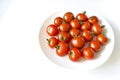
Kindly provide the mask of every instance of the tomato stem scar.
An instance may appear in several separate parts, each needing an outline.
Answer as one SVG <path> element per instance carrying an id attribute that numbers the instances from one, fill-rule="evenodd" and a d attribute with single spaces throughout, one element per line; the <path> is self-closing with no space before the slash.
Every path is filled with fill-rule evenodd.
<path id="1" fill-rule="evenodd" d="M 86 14 L 86 11 L 83 11 L 83 14 Z"/>
<path id="2" fill-rule="evenodd" d="M 106 25 L 102 25 L 101 28 L 104 28 L 105 26 Z"/>

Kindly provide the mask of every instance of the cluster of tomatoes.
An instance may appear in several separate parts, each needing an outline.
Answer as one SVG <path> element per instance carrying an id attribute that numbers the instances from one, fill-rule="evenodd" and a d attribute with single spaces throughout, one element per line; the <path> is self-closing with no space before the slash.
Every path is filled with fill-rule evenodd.
<path id="1" fill-rule="evenodd" d="M 67 12 L 62 16 L 64 17 L 57 17 L 54 19 L 54 23 L 47 26 L 46 31 L 49 36 L 51 36 L 48 40 L 47 38 L 48 44 L 51 48 L 55 48 L 56 50 L 56 54 L 61 57 L 64 56 L 68 55 L 68 56 L 70 60 L 76 62 L 74 61 L 78 61 L 83 57 L 85 59 L 89 60 L 93 59 L 95 55 L 94 54 L 98 52 L 101 48 L 101 46 L 105 44 L 107 41 L 108 40 L 104 33 L 104 29 L 102 29 L 106 26 L 100 24 L 97 16 L 91 16 L 89 17 L 87 16 L 85 11 L 82 13 L 78 13 L 75 17 L 74 14 L 71 12 Z"/>

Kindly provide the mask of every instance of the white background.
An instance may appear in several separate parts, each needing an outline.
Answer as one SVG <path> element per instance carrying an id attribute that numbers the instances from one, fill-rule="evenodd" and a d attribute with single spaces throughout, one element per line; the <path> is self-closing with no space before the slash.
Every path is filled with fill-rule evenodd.
<path id="1" fill-rule="evenodd" d="M 120 36 L 119 38 L 120 32 L 120 19 L 119 0 L 0 0 L 0 80 L 82 80 L 114 80 L 120 80 L 120 49 L 119 51 L 120 44 L 119 39 L 120 41 Z M 90 71 L 82 72 L 78 70 L 74 70 L 66 69 L 60 67 L 48 60 L 46 56 L 42 52 L 39 45 L 39 34 L 40 26 L 45 19 L 46 18 L 51 14 L 57 11 L 61 10 L 65 8 L 68 9 L 70 8 L 79 9 L 79 7 L 88 8 L 99 13 L 100 14 L 105 17 L 105 19 L 109 22 L 113 29 L 115 34 L 115 47 L 113 52 L 111 56 L 107 62 L 98 68 Z"/>

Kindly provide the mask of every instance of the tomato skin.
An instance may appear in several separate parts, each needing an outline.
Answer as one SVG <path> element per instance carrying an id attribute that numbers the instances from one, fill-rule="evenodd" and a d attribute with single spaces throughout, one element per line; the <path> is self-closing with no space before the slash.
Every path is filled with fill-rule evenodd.
<path id="1" fill-rule="evenodd" d="M 56 17 L 54 20 L 54 24 L 58 26 L 61 24 L 62 24 L 63 20 L 61 17 Z"/>
<path id="2" fill-rule="evenodd" d="M 81 49 L 81 47 L 82 49 L 85 44 L 84 40 L 82 39 L 84 38 L 78 37 L 74 37 L 76 38 L 72 38 L 70 42 L 71 46 L 77 48 Z"/>
<path id="3" fill-rule="evenodd" d="M 52 38 L 47 39 L 49 47 L 52 48 L 53 48 L 57 45 L 58 41 L 55 37 L 50 37 Z"/>
<path id="4" fill-rule="evenodd" d="M 91 30 L 93 33 L 97 35 L 101 34 L 102 30 L 101 26 L 99 25 L 101 24 L 96 23 L 92 25 Z"/>
<path id="5" fill-rule="evenodd" d="M 90 42 L 89 47 L 90 47 L 96 52 L 100 50 L 101 46 L 102 45 L 98 42 L 100 41 L 94 40 Z"/>
<path id="6" fill-rule="evenodd" d="M 63 20 L 68 23 L 71 21 L 73 21 L 71 20 L 75 17 L 74 16 L 72 12 L 66 12 L 63 17 Z"/>
<path id="7" fill-rule="evenodd" d="M 85 30 L 82 32 L 82 36 L 86 39 L 84 40 L 89 41 L 93 39 L 93 37 L 90 31 L 89 30 Z"/>
<path id="8" fill-rule="evenodd" d="M 58 34 L 58 29 L 56 25 L 52 24 L 50 25 L 46 28 L 47 35 L 48 34 L 50 36 L 54 36 Z"/>
<path id="9" fill-rule="evenodd" d="M 60 31 L 64 31 L 65 32 L 69 31 L 70 27 L 68 23 L 62 23 L 59 27 Z"/>
<path id="10" fill-rule="evenodd" d="M 83 25 L 81 27 L 82 32 L 84 30 L 90 30 L 91 29 L 91 25 L 90 22 L 87 21 L 83 22 Z"/>
<path id="11" fill-rule="evenodd" d="M 94 52 L 89 46 L 88 48 L 84 48 L 82 52 L 83 53 L 83 57 L 88 60 L 90 60 L 94 58 Z"/>
<path id="12" fill-rule="evenodd" d="M 82 55 L 79 49 L 75 48 L 74 48 L 70 49 L 70 50 L 68 55 L 70 60 L 74 62 L 78 61 L 79 58 L 80 60 L 81 55 Z"/>
<path id="13" fill-rule="evenodd" d="M 79 30 L 75 28 L 74 28 L 70 30 L 70 33 L 71 37 L 75 37 L 79 35 L 80 35 L 80 30 Z"/>
<path id="14" fill-rule="evenodd" d="M 63 56 L 67 55 L 69 50 L 69 48 L 68 44 L 62 41 L 61 43 L 60 41 L 56 47 L 56 53 L 57 55 L 62 57 Z"/>
<path id="15" fill-rule="evenodd" d="M 62 41 L 69 42 L 70 38 L 70 34 L 66 32 L 60 32 L 58 35 L 59 42 L 60 41 Z"/>
<path id="16" fill-rule="evenodd" d="M 77 19 L 73 19 L 70 23 L 70 25 L 73 29 L 74 28 L 80 29 L 81 27 L 81 25 Z"/>
<path id="17" fill-rule="evenodd" d="M 77 14 L 76 19 L 78 19 L 80 21 L 87 21 L 88 19 L 86 15 L 82 13 L 78 13 L 80 14 Z"/>
<path id="18" fill-rule="evenodd" d="M 98 19 L 97 16 L 92 16 L 90 17 L 89 17 L 88 21 L 93 24 L 98 23 Z"/>
<path id="19" fill-rule="evenodd" d="M 96 39 L 98 41 L 103 45 L 108 41 L 107 37 L 103 34 L 101 34 L 97 36 Z"/>
<path id="20" fill-rule="evenodd" d="M 85 44 L 86 39 L 85 41 L 85 39 L 82 35 L 81 38 Z"/>

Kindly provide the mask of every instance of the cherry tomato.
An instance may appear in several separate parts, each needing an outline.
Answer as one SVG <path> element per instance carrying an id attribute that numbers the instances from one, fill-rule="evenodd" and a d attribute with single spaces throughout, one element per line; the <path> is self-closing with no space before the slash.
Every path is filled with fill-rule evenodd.
<path id="1" fill-rule="evenodd" d="M 72 38 L 70 43 L 72 47 L 79 48 L 81 49 L 81 47 L 82 49 L 85 44 L 84 40 L 82 39 L 84 38 L 78 37 L 74 37 L 76 38 Z"/>
<path id="2" fill-rule="evenodd" d="M 92 25 L 91 30 L 94 34 L 98 35 L 101 34 L 102 30 L 102 26 L 101 28 L 100 24 L 96 23 Z"/>
<path id="3" fill-rule="evenodd" d="M 56 54 L 59 56 L 64 56 L 68 54 L 69 59 L 74 62 L 78 61 L 82 58 L 80 57 L 84 57 L 84 59 L 90 60 L 94 58 L 96 52 L 101 50 L 102 45 L 104 45 L 108 40 L 108 39 L 103 33 L 103 27 L 105 27 L 105 25 L 101 25 L 97 16 L 92 16 L 88 17 L 85 13 L 87 12 L 79 13 L 75 16 L 74 15 L 72 12 L 67 12 L 62 16 L 64 17 L 55 17 L 54 22 L 54 23 L 47 26 L 46 31 L 46 32 L 50 37 L 51 38 L 47 39 L 48 43 L 48 46 L 51 48 L 56 48 Z"/>
<path id="4" fill-rule="evenodd" d="M 74 17 L 74 16 L 72 12 L 68 12 L 64 14 L 63 19 L 65 22 L 69 23 Z"/>
<path id="5" fill-rule="evenodd" d="M 82 32 L 82 36 L 86 39 L 84 40 L 89 41 L 93 39 L 92 33 L 88 30 L 85 30 Z"/>
<path id="6" fill-rule="evenodd" d="M 93 50 L 97 52 L 98 51 L 100 50 L 101 46 L 102 45 L 98 42 L 100 41 L 94 40 L 92 41 L 91 41 L 89 45 Z"/>
<path id="7" fill-rule="evenodd" d="M 48 45 L 52 48 L 53 48 L 57 45 L 58 41 L 56 38 L 52 37 L 49 39 L 47 39 L 48 43 Z"/>
<path id="8" fill-rule="evenodd" d="M 80 58 L 82 54 L 81 54 L 80 50 L 76 48 L 72 48 L 72 50 L 71 48 L 68 55 L 70 60 L 74 62 L 78 61 Z"/>
<path id="9" fill-rule="evenodd" d="M 90 60 L 94 58 L 94 52 L 89 46 L 88 48 L 84 48 L 82 52 L 83 53 L 83 57 L 88 60 Z"/>
<path id="10" fill-rule="evenodd" d="M 70 35 L 73 37 L 78 37 L 76 36 L 80 35 L 80 30 L 74 28 L 70 30 Z"/>
<path id="11" fill-rule="evenodd" d="M 68 44 L 62 41 L 60 42 L 59 43 L 56 47 L 56 54 L 59 56 L 64 56 L 68 54 L 69 48 Z"/>
<path id="12" fill-rule="evenodd" d="M 46 29 L 46 33 L 47 31 L 48 35 L 53 36 L 57 35 L 58 31 L 58 29 L 56 25 L 53 24 L 49 25 Z"/>
<path id="13" fill-rule="evenodd" d="M 60 41 L 62 41 L 69 42 L 70 38 L 70 34 L 66 32 L 60 32 L 58 35 L 59 42 Z"/>
<path id="14" fill-rule="evenodd" d="M 90 22 L 87 21 L 83 22 L 83 25 L 81 27 L 82 32 L 84 30 L 90 30 L 91 29 L 91 25 Z"/>
<path id="15" fill-rule="evenodd" d="M 101 34 L 97 36 L 96 39 L 97 40 L 103 45 L 104 44 L 108 41 L 107 37 L 103 34 Z"/>
<path id="16" fill-rule="evenodd" d="M 68 23 L 62 23 L 59 27 L 60 31 L 64 31 L 65 32 L 69 31 L 70 27 Z"/>
<path id="17" fill-rule="evenodd" d="M 92 16 L 90 17 L 89 17 L 88 21 L 93 24 L 98 23 L 98 19 L 97 16 Z"/>
<path id="18" fill-rule="evenodd" d="M 78 19 L 80 21 L 87 21 L 88 19 L 86 15 L 84 14 L 86 13 L 79 13 L 78 15 L 77 13 L 76 19 Z"/>
<path id="19" fill-rule="evenodd" d="M 62 24 L 63 20 L 61 17 L 56 17 L 54 20 L 54 24 L 60 26 L 58 25 Z"/>
<path id="20" fill-rule="evenodd" d="M 80 29 L 81 27 L 81 25 L 77 19 L 73 19 L 70 23 L 70 25 L 73 29 L 74 28 Z"/>

